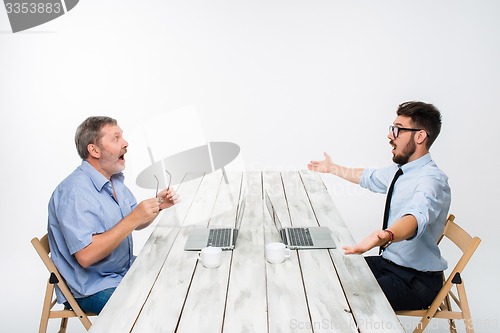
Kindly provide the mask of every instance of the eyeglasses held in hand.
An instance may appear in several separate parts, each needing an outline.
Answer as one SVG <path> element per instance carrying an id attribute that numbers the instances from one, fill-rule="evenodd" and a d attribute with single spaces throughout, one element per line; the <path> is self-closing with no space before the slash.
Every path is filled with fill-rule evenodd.
<path id="1" fill-rule="evenodd" d="M 159 180 L 157 176 L 155 174 L 154 176 L 155 178 L 157 183 L 156 187 L 155 198 L 157 198 L 159 189 Z M 169 190 L 171 183 L 171 175 L 166 169 L 165 171 L 168 176 L 168 180 L 167 191 Z"/>

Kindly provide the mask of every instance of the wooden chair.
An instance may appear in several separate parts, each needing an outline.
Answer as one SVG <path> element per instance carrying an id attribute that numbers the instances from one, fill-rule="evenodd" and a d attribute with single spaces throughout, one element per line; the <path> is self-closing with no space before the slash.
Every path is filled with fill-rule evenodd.
<path id="1" fill-rule="evenodd" d="M 61 318 L 60 331 L 62 333 L 66 332 L 68 318 L 74 317 L 78 317 L 86 329 L 89 330 L 92 324 L 88 317 L 96 314 L 85 313 L 79 306 L 75 299 L 55 265 L 49 256 L 50 250 L 48 238 L 47 234 L 40 239 L 36 237 L 31 240 L 32 244 L 48 270 L 50 274 L 48 279 L 44 301 L 42 310 L 42 314 L 39 329 L 39 333 L 45 333 L 47 330 L 48 320 L 52 318 Z M 54 297 L 54 290 L 56 284 L 67 300 L 71 307 L 70 309 L 66 308 L 59 310 L 53 310 L 53 308 L 56 304 L 56 300 Z"/>
<path id="2" fill-rule="evenodd" d="M 397 311 L 396 315 L 421 317 L 421 321 L 415 328 L 414 333 L 423 332 L 426 327 L 432 318 L 443 318 L 448 319 L 450 327 L 450 332 L 456 333 L 455 319 L 464 320 L 466 332 L 470 333 L 474 332 L 470 311 L 467 299 L 463 280 L 461 274 L 481 241 L 479 237 L 472 237 L 454 222 L 456 216 L 449 214 L 443 234 L 438 241 L 438 245 L 444 237 L 452 241 L 460 250 L 462 254 L 457 263 L 447 278 L 443 277 L 444 282 L 442 288 L 428 309 L 403 311 Z M 458 307 L 458 311 L 454 311 L 452 305 L 452 300 L 454 303 L 454 307 Z M 456 295 L 452 290 L 455 285 Z"/>

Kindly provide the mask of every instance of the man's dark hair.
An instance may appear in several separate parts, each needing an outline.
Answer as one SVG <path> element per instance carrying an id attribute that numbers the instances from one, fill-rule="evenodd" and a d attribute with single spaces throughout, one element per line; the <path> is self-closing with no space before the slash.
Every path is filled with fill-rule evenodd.
<path id="1" fill-rule="evenodd" d="M 87 147 L 90 143 L 91 144 L 99 145 L 101 137 L 102 137 L 101 130 L 104 126 L 109 125 L 117 125 L 117 121 L 112 118 L 104 116 L 92 116 L 83 121 L 78 127 L 75 134 L 75 144 L 79 155 L 83 160 L 87 160 L 89 153 Z"/>
<path id="2" fill-rule="evenodd" d="M 441 113 L 434 105 L 422 102 L 414 101 L 411 101 L 400 104 L 397 111 L 397 115 L 410 117 L 413 124 L 416 128 L 420 128 L 426 131 L 428 135 L 426 146 L 428 150 L 439 134 L 441 129 Z"/>

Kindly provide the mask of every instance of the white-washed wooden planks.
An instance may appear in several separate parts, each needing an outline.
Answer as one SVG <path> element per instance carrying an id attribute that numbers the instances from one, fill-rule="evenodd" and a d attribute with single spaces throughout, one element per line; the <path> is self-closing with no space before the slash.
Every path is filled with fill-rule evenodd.
<path id="1" fill-rule="evenodd" d="M 222 263 L 220 267 L 213 269 L 205 268 L 200 262 L 197 264 L 188 294 L 186 298 L 181 317 L 177 328 L 177 332 L 194 332 L 202 330 L 204 332 L 221 332 L 225 309 L 227 288 L 229 277 L 229 272 L 232 256 L 232 251 L 224 251 L 222 254 Z M 214 203 L 210 215 L 210 227 L 234 227 L 235 222 L 241 183 L 241 174 L 233 174 L 228 175 L 228 185 L 221 178 L 218 184 L 214 183 L 210 183 L 204 191 L 200 191 L 200 194 L 208 192 L 210 196 L 214 196 Z"/>
<path id="2" fill-rule="evenodd" d="M 241 226 L 233 255 L 230 272 L 223 332 L 267 332 L 267 310 L 266 285 L 263 220 L 261 174 L 257 172 L 246 173 L 243 182 L 244 192 L 246 192 L 246 205 Z"/>
<path id="3" fill-rule="evenodd" d="M 161 219 L 129 272 L 93 326 L 92 332 L 317 332 L 404 332 L 362 256 L 344 256 L 341 249 L 342 245 L 355 243 L 339 214 L 319 175 L 308 171 L 294 172 L 264 172 L 228 173 L 228 184 L 218 171 L 180 185 L 178 189 L 182 201 L 179 205 L 162 213 Z M 279 240 L 279 235 L 263 199 L 266 190 L 269 194 L 283 226 L 327 226 L 331 228 L 338 249 L 292 251 L 291 257 L 281 264 L 269 264 L 265 259 L 265 243 Z M 224 251 L 222 265 L 216 269 L 205 269 L 197 260 L 198 252 L 183 250 L 190 228 L 199 227 L 231 227 L 235 225 L 238 208 L 243 198 L 247 201 L 235 249 L 231 251 Z"/>
<path id="4" fill-rule="evenodd" d="M 330 251 L 337 272 L 355 320 L 354 326 L 361 332 L 405 332 L 399 321 L 362 256 L 358 255 L 344 255 L 341 250 L 342 245 L 355 244 L 352 236 L 340 217 L 326 188 L 317 173 L 302 171 L 300 175 L 303 181 L 317 218 L 320 225 L 329 227 L 333 230 L 337 244 L 337 249 Z"/>
<path id="5" fill-rule="evenodd" d="M 268 305 L 269 327 L 269 332 L 302 332 L 313 331 L 300 324 L 311 322 L 307 305 L 300 268 L 298 261 L 297 251 L 292 251 L 291 256 L 281 264 L 271 264 L 266 262 L 267 290 Z M 263 174 L 264 184 L 264 188 L 268 191 L 274 207 L 283 225 L 290 225 L 289 213 L 288 211 L 280 173 L 276 172 L 266 172 Z M 273 222 L 270 215 L 267 211 L 264 220 L 267 226 L 273 227 Z M 268 238 L 267 235 L 273 234 L 266 232 L 266 243 L 272 241 L 276 241 L 276 237 Z M 273 233 L 277 234 L 275 229 Z"/>
<path id="6" fill-rule="evenodd" d="M 347 301 L 328 250 L 324 249 L 298 251 L 304 286 L 311 318 L 309 323 L 301 323 L 305 325 L 309 324 L 316 332 L 357 332 Z M 292 223 L 293 226 L 319 226 L 315 216 L 301 178 L 297 172 L 285 172 L 282 176 Z M 334 249 L 333 251 L 339 251 L 339 249 Z"/>

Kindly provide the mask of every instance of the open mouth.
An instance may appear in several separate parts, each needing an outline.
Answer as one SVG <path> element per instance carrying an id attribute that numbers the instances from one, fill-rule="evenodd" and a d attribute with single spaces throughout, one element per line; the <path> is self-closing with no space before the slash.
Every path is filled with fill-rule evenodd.
<path id="1" fill-rule="evenodd" d="M 127 152 L 127 150 L 126 149 L 122 150 L 124 151 L 123 154 L 122 153 L 119 157 L 119 161 L 120 160 L 124 161 L 126 159 L 124 157 Z"/>

